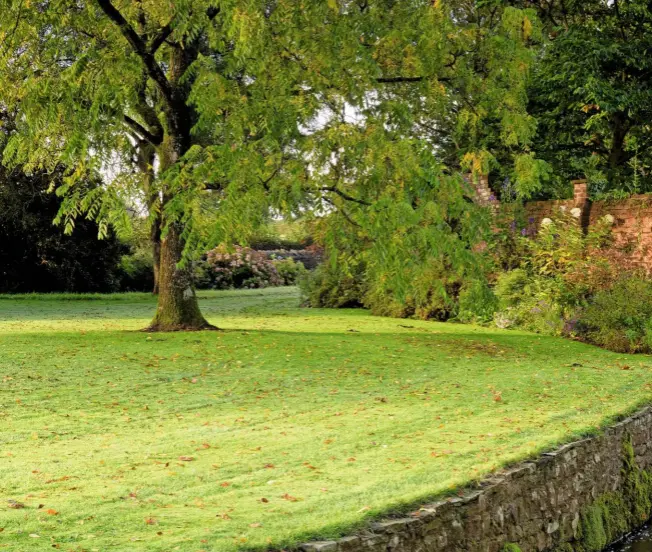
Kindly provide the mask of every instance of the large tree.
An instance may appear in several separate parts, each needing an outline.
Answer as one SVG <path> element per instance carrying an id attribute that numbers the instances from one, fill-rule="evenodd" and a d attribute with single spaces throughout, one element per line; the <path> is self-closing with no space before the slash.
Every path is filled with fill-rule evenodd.
<path id="1" fill-rule="evenodd" d="M 533 72 L 529 91 L 530 101 L 529 112 L 538 119 L 538 133 L 532 148 L 553 167 L 557 186 L 546 191 L 551 195 L 566 192 L 571 179 L 588 176 L 594 193 L 618 191 L 652 191 L 652 130 L 649 123 L 652 113 L 652 11 L 649 2 L 641 0 L 544 0 L 525 0 L 511 3 L 536 8 L 545 27 L 547 38 Z"/>
<path id="2" fill-rule="evenodd" d="M 521 77 L 528 69 L 521 50 L 532 31 L 531 17 L 517 10 L 504 10 L 498 2 L 468 2 L 379 0 L 286 2 L 279 0 L 188 0 L 165 3 L 157 0 L 50 0 L 27 5 L 23 0 L 0 0 L 3 16 L 0 22 L 0 105 L 20 113 L 5 150 L 5 163 L 21 163 L 29 170 L 50 170 L 61 164 L 73 168 L 57 191 L 64 199 L 62 214 L 70 229 L 76 216 L 96 218 L 103 229 L 110 223 L 120 232 L 128 226 L 125 205 L 136 195 L 149 210 L 155 244 L 161 231 L 159 302 L 152 329 L 200 329 L 209 327 L 199 310 L 187 264 L 193 253 L 210 243 L 242 241 L 274 209 L 295 210 L 347 203 L 356 207 L 384 200 L 383 190 L 401 190 L 401 182 L 410 178 L 410 167 L 401 165 L 401 153 L 427 157 L 438 149 L 423 130 L 453 120 L 466 164 L 479 168 L 490 156 L 479 140 L 469 140 L 488 118 L 494 121 L 522 168 L 531 157 L 523 148 L 532 133 L 532 123 L 523 110 Z M 90 191 L 78 185 L 90 170 L 104 173 L 106 185 Z M 202 212 L 207 192 L 214 196 L 216 224 L 208 229 Z M 473 17 L 480 9 L 489 22 L 486 33 Z M 354 170 L 338 173 L 356 154 L 360 155 Z M 134 172 L 134 149 L 141 155 Z M 490 19 L 497 15 L 501 24 L 492 27 Z"/>

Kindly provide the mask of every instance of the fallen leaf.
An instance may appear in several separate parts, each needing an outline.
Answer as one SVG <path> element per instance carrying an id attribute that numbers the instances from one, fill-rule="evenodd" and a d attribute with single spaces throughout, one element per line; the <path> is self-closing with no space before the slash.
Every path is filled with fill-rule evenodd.
<path id="1" fill-rule="evenodd" d="M 190 456 L 180 456 L 178 459 L 182 461 L 188 462 L 190 461 L 194 461 L 194 457 Z"/>
<path id="2" fill-rule="evenodd" d="M 262 524 L 260 523 L 253 523 L 249 525 L 250 527 L 254 528 L 258 528 L 262 527 Z"/>
<path id="3" fill-rule="evenodd" d="M 263 503 L 268 503 L 269 501 L 268 499 L 263 497 L 264 498 L 262 498 L 259 500 Z"/>
<path id="4" fill-rule="evenodd" d="M 287 493 L 286 493 L 280 497 L 291 502 L 296 502 L 300 500 L 300 499 L 291 495 Z"/>
<path id="5" fill-rule="evenodd" d="M 153 525 L 157 524 L 157 521 L 153 518 L 146 518 L 145 521 L 146 524 L 149 525 Z"/>
<path id="6" fill-rule="evenodd" d="M 14 500 L 8 500 L 8 507 L 12 509 L 20 509 L 25 508 L 25 504 L 22 503 Z"/>
<path id="7" fill-rule="evenodd" d="M 58 515 L 59 512 L 56 510 L 51 508 L 45 511 L 49 515 Z"/>

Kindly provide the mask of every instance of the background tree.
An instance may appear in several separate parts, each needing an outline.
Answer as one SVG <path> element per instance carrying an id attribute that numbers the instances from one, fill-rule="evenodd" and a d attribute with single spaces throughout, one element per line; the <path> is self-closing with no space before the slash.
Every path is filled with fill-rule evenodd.
<path id="1" fill-rule="evenodd" d="M 537 8 L 548 39 L 534 68 L 529 89 L 530 102 L 528 110 L 538 121 L 538 134 L 531 148 L 554 169 L 554 185 L 544 193 L 555 196 L 567 194 L 571 179 L 589 176 L 592 193 L 648 191 L 652 188 L 650 169 L 652 165 L 652 128 L 649 123 L 652 116 L 652 65 L 649 54 L 652 50 L 652 12 L 648 3 L 640 0 L 606 2 L 600 0 L 578 1 L 519 2 Z"/>
<path id="2" fill-rule="evenodd" d="M 110 232 L 99 246 L 97 241 L 98 227 L 94 221 L 79 220 L 75 232 L 68 236 L 52 223 L 60 208 L 61 200 L 55 195 L 47 192 L 52 182 L 62 178 L 63 170 L 57 170 L 52 174 L 39 173 L 28 175 L 18 169 L 8 171 L 0 168 L 0 265 L 0 293 L 60 292 L 114 292 L 120 289 L 121 280 L 120 259 L 129 250 Z"/>

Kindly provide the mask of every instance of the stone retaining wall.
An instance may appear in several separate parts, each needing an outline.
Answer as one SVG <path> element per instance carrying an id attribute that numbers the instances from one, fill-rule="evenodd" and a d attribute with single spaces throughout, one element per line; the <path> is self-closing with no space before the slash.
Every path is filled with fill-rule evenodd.
<path id="1" fill-rule="evenodd" d="M 652 408 L 647 408 L 605 430 L 600 435 L 566 445 L 531 462 L 526 462 L 486 480 L 461 498 L 453 498 L 427 505 L 408 516 L 372 524 L 365 531 L 338 540 L 307 543 L 300 547 L 306 552 L 501 552 L 507 543 L 516 543 L 522 552 L 553 550 L 564 543 L 571 543 L 563 550 L 573 550 L 572 542 L 581 537 L 582 515 L 603 496 L 626 491 L 628 482 L 622 443 L 631 441 L 635 463 L 642 470 L 649 470 L 652 465 Z"/>

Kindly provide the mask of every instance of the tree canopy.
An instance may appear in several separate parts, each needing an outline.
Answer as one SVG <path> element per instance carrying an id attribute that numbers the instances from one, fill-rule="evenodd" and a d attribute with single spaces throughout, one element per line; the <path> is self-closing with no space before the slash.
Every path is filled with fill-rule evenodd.
<path id="1" fill-rule="evenodd" d="M 365 227 L 368 240 L 376 239 L 372 227 L 412 225 L 430 228 L 427 243 L 439 243 L 436 232 L 458 236 L 460 203 L 469 191 L 460 179 L 452 179 L 443 206 L 434 199 L 443 195 L 440 176 L 459 167 L 477 172 L 502 162 L 526 194 L 539 185 L 541 166 L 529 149 L 537 124 L 526 112 L 525 84 L 539 32 L 534 11 L 502 6 L 501 2 L 470 2 L 373 0 L 313 2 L 195 0 L 176 2 L 105 0 L 54 0 L 27 6 L 22 0 L 2 0 L 0 79 L 3 83 L 0 104 L 8 113 L 19 114 L 5 146 L 4 161 L 31 170 L 51 170 L 60 165 L 71 167 L 57 192 L 64 199 L 60 215 L 69 231 L 80 215 L 97 220 L 103 234 L 111 224 L 120 232 L 128 232 L 127 205 L 148 205 L 152 222 L 162 233 L 159 307 L 152 329 L 207 328 L 198 308 L 185 260 L 213 243 L 241 241 L 274 210 L 293 213 L 336 208 L 353 228 Z M 104 185 L 91 190 L 80 185 L 89 174 L 104 176 Z M 207 194 L 211 196 L 213 225 L 203 224 Z M 500 160 L 491 150 L 500 143 Z M 444 242 L 457 249 L 458 240 Z"/>
<path id="2" fill-rule="evenodd" d="M 533 69 L 529 91 L 529 112 L 539 123 L 538 134 L 532 146 L 539 156 L 550 164 L 556 184 L 547 192 L 552 195 L 565 194 L 571 179 L 588 177 L 594 194 L 628 193 L 652 190 L 650 171 L 652 160 L 652 135 L 649 123 L 652 112 L 652 66 L 649 55 L 652 50 L 652 12 L 648 3 L 640 0 L 607 2 L 602 0 L 555 2 L 525 2 L 538 8 L 540 18 L 546 29 L 547 40 Z"/>

